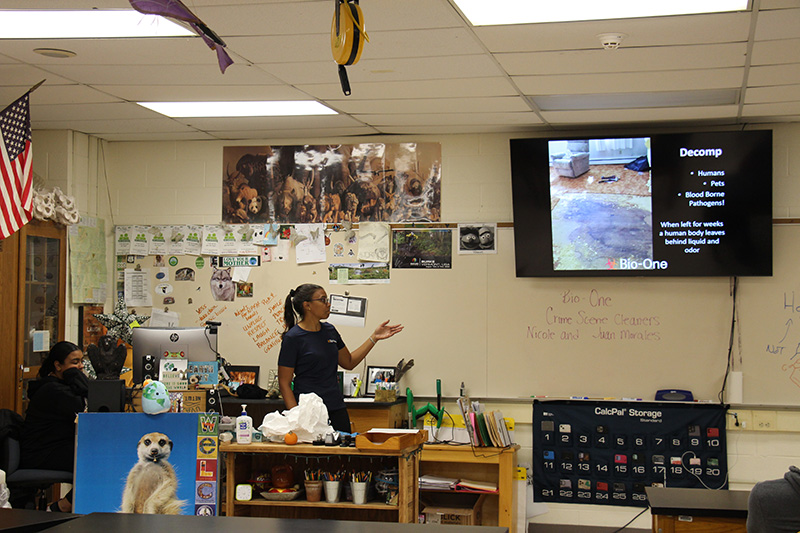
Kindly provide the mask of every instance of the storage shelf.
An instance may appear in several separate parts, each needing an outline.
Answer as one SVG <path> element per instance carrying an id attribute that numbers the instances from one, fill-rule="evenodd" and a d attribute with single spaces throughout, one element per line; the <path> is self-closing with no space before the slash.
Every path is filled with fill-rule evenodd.
<path id="1" fill-rule="evenodd" d="M 368 509 L 386 511 L 398 511 L 398 506 L 386 504 L 378 502 L 368 502 L 364 504 L 355 504 L 351 502 L 343 502 L 329 503 L 323 500 L 318 502 L 312 502 L 305 500 L 273 501 L 262 499 L 255 499 L 248 501 L 236 501 L 235 506 L 262 506 L 293 507 L 335 508 Z"/>
<path id="2" fill-rule="evenodd" d="M 469 446 L 456 446 L 437 444 L 425 444 L 420 460 L 420 473 L 450 478 L 458 478 L 467 477 L 476 481 L 486 481 L 497 485 L 498 490 L 490 492 L 486 491 L 430 489 L 419 489 L 419 495 L 430 494 L 446 494 L 459 495 L 465 499 L 467 495 L 477 496 L 482 502 L 486 501 L 491 511 L 482 513 L 482 525 L 498 525 L 502 527 L 508 527 L 509 533 L 521 533 L 516 531 L 516 504 L 513 483 L 518 444 L 507 448 L 473 448 Z"/>
<path id="3" fill-rule="evenodd" d="M 311 516 L 330 519 L 334 515 L 351 520 L 386 521 L 415 524 L 419 516 L 418 487 L 420 445 L 400 449 L 366 450 L 351 447 L 327 446 L 314 446 L 310 444 L 289 445 L 278 443 L 261 443 L 249 444 L 225 443 L 220 445 L 220 452 L 224 455 L 227 474 L 224 502 L 225 514 L 231 516 L 267 516 L 283 518 L 301 518 Z M 269 500 L 258 497 L 248 501 L 236 501 L 233 496 L 236 484 L 252 478 L 255 471 L 266 469 L 271 465 L 299 461 L 304 457 L 312 457 L 315 462 L 331 464 L 340 469 L 342 461 L 352 461 L 371 465 L 374 457 L 398 470 L 398 486 L 397 505 L 386 504 L 381 501 L 372 501 L 359 505 L 347 500 L 329 504 L 325 501 L 311 502 L 304 499 L 292 500 Z M 295 476 L 299 469 L 295 463 Z"/>

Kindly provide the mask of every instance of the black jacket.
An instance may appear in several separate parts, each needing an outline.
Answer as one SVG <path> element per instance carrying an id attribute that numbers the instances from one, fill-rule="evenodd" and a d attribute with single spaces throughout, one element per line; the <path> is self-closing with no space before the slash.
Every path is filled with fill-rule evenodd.
<path id="1" fill-rule="evenodd" d="M 28 389 L 29 402 L 21 437 L 21 468 L 41 468 L 51 454 L 71 450 L 74 456 L 75 422 L 78 413 L 84 411 L 88 389 L 88 379 L 82 371 L 76 368 L 65 371 L 63 380 L 50 375 L 30 382 Z M 72 470 L 72 464 L 64 465 L 63 470 Z"/>

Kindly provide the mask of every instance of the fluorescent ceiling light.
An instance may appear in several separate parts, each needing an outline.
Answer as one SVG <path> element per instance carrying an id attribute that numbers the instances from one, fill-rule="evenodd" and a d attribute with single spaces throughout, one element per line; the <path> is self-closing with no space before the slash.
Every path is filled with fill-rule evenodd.
<path id="1" fill-rule="evenodd" d="M 338 113 L 316 101 L 231 101 L 229 102 L 138 102 L 138 104 L 164 115 L 174 118 L 185 117 L 243 117 L 276 116 L 332 115 Z"/>
<path id="2" fill-rule="evenodd" d="M 566 0 L 543 2 L 528 0 L 494 0 L 490 2 L 483 0 L 453 0 L 458 7 L 474 26 L 576 21 L 665 16 L 736 11 L 747 10 L 749 0 L 674 0 L 666 1 L 644 0 Z"/>
<path id="3" fill-rule="evenodd" d="M 143 14 L 133 10 L 108 10 L 64 11 L 36 10 L 32 11 L 16 10 L 0 10 L 0 39 L 90 38 L 155 37 L 186 36 L 195 36 L 191 31 L 160 16 Z"/>

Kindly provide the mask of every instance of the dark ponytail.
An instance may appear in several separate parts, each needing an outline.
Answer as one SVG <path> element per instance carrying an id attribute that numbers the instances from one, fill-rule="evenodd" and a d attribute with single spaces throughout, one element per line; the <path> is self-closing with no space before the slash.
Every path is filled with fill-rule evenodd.
<path id="1" fill-rule="evenodd" d="M 303 284 L 291 290 L 285 300 L 284 315 L 285 329 L 282 335 L 282 339 L 286 332 L 290 329 L 298 322 L 297 318 L 302 319 L 304 314 L 303 303 L 311 300 L 315 292 L 323 288 L 315 284 Z"/>
<path id="2" fill-rule="evenodd" d="M 41 366 L 38 373 L 38 377 L 41 378 L 48 376 L 50 373 L 55 372 L 55 362 L 57 361 L 63 365 L 69 354 L 75 351 L 82 351 L 79 347 L 73 343 L 68 341 L 60 341 L 53 346 Z"/>

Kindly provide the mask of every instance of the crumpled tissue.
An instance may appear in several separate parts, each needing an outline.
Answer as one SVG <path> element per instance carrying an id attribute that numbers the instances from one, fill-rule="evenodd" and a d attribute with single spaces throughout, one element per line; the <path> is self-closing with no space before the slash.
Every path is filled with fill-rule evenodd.
<path id="1" fill-rule="evenodd" d="M 275 442 L 283 442 L 284 437 L 290 430 L 298 436 L 298 442 L 304 442 L 309 443 L 334 431 L 328 423 L 328 411 L 321 398 L 313 392 L 299 395 L 298 405 L 291 409 L 280 412 L 272 412 L 267 414 L 258 428 L 267 440 Z"/>

